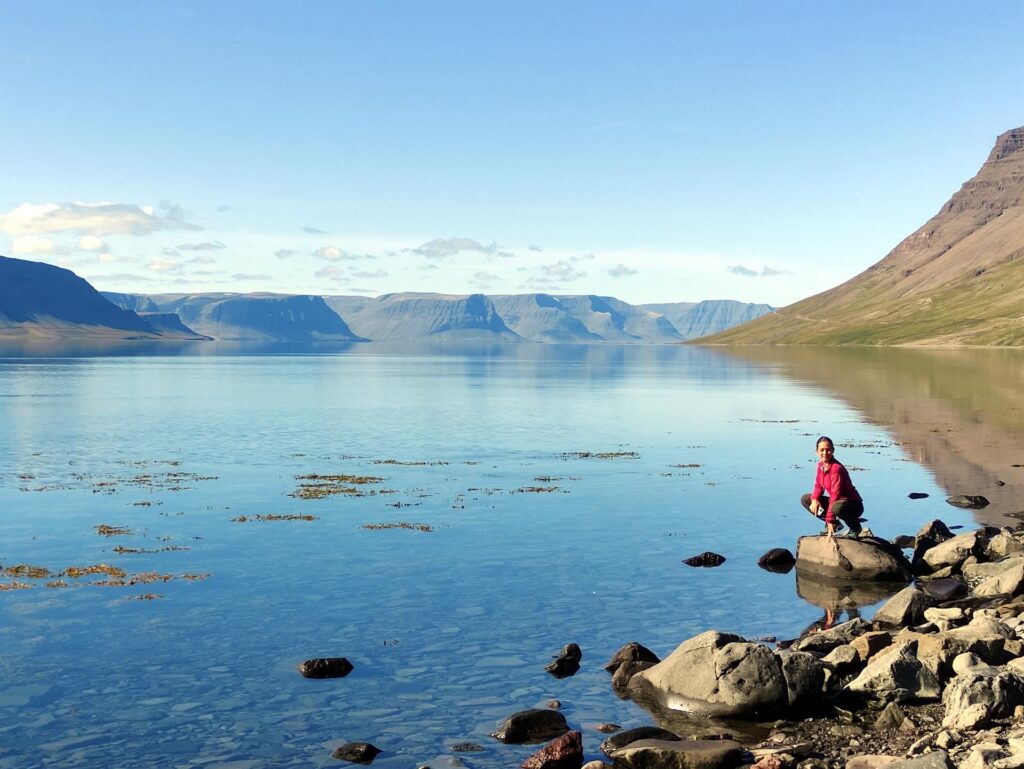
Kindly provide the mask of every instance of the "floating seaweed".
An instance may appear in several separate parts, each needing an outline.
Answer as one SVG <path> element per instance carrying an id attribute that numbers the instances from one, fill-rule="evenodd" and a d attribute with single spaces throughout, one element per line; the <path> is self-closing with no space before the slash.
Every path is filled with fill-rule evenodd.
<path id="1" fill-rule="evenodd" d="M 386 459 L 379 459 L 371 460 L 371 464 L 385 465 L 408 466 L 442 466 L 450 464 L 448 461 L 439 460 L 433 461 L 404 461 L 391 458 Z"/>
<path id="2" fill-rule="evenodd" d="M 119 526 L 114 526 L 105 524 L 101 524 L 94 527 L 99 535 L 108 537 L 115 536 L 132 535 L 134 532 L 127 528 Z"/>
<path id="3" fill-rule="evenodd" d="M 0 583 L 0 591 L 9 591 L 26 589 L 30 589 L 33 585 L 14 581 L 7 583 Z"/>
<path id="4" fill-rule="evenodd" d="M 231 519 L 234 522 L 244 523 L 250 521 L 291 521 L 295 520 L 310 521 L 318 520 L 317 516 L 304 514 L 256 514 L 252 515 L 241 515 Z"/>
<path id="5" fill-rule="evenodd" d="M 528 486 L 512 490 L 510 494 L 525 493 L 552 493 L 556 492 L 561 488 L 558 486 Z"/>
<path id="6" fill-rule="evenodd" d="M 7 567 L 2 570 L 3 575 L 14 578 L 43 579 L 53 576 L 52 572 L 44 567 L 20 564 L 19 565 Z"/>
<path id="7" fill-rule="evenodd" d="M 635 451 L 613 451 L 597 452 L 583 451 L 581 452 L 564 452 L 560 455 L 562 459 L 606 459 L 629 458 L 639 458 L 639 453 Z"/>
<path id="8" fill-rule="evenodd" d="M 403 529 L 414 530 L 425 532 L 434 532 L 434 527 L 428 524 L 420 523 L 414 523 L 403 521 L 392 523 L 377 523 L 363 524 L 361 528 L 369 530 Z"/>
<path id="9" fill-rule="evenodd" d="M 338 494 L 352 496 L 369 496 L 379 493 L 393 493 L 383 491 L 358 488 L 366 485 L 382 483 L 386 478 L 375 476 L 365 476 L 345 474 L 328 475 L 322 474 L 297 475 L 295 479 L 300 482 L 298 488 L 288 496 L 303 499 L 317 499 Z"/>

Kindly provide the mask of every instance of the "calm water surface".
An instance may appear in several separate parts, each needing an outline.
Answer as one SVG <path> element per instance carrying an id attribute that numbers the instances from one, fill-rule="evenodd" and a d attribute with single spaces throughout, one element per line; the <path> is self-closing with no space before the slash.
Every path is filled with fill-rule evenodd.
<path id="1" fill-rule="evenodd" d="M 602 665 L 620 645 L 636 639 L 664 656 L 685 638 L 712 627 L 752 636 L 791 637 L 823 615 L 823 606 L 840 596 L 798 589 L 794 577 L 758 570 L 756 557 L 816 529 L 796 500 L 813 482 L 813 438 L 830 433 L 866 500 L 870 527 L 883 537 L 912 532 L 935 516 L 957 525 L 975 520 L 943 502 L 947 493 L 987 493 L 989 488 L 950 489 L 942 468 L 922 457 L 918 442 L 945 434 L 944 462 L 957 455 L 955 411 L 888 414 L 873 402 L 929 404 L 912 375 L 873 394 L 853 374 L 830 381 L 802 359 L 758 359 L 687 347 L 568 347 L 523 345 L 488 349 L 348 347 L 219 347 L 210 345 L 121 354 L 56 351 L 0 357 L 0 565 L 43 567 L 53 576 L 4 576 L 0 601 L 0 767 L 301 767 L 338 765 L 329 752 L 343 741 L 367 740 L 384 749 L 376 767 L 451 766 L 453 743 L 475 741 L 485 750 L 459 755 L 467 767 L 513 766 L 536 748 L 501 745 L 486 735 L 504 715 L 558 698 L 572 727 L 583 729 L 587 754 L 596 757 L 600 721 L 632 726 L 653 723 L 650 714 L 613 695 Z M 355 486 L 360 495 L 294 496 L 305 476 L 344 474 L 379 480 Z M 306 657 L 343 655 L 356 669 L 343 680 L 310 681 L 295 671 Z M 542 670 L 551 655 L 568 642 L 579 642 L 585 656 L 579 674 L 558 682 Z M 57 577 L 62 570 L 100 564 L 124 569 L 123 585 L 103 574 Z M 709 549 L 728 557 L 718 569 L 691 569 L 680 562 Z M 856 359 L 850 372 L 892 370 L 892 359 Z M 985 440 L 1020 440 L 1013 420 L 987 432 Z M 314 520 L 257 520 L 255 516 L 304 516 Z M 1015 461 L 1005 445 L 998 450 L 1007 471 Z M 909 491 L 928 492 L 929 500 L 910 501 Z"/>

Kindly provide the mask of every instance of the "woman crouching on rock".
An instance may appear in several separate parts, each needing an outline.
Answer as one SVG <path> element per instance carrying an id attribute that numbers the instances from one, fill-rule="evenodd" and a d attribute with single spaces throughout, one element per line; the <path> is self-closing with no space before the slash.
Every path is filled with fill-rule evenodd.
<path id="1" fill-rule="evenodd" d="M 861 529 L 860 518 L 864 511 L 863 501 L 853 484 L 846 468 L 834 457 L 834 443 L 828 436 L 821 436 L 816 443 L 816 453 L 819 459 L 812 493 L 801 496 L 801 503 L 810 513 L 825 521 L 828 536 L 833 537 L 837 531 L 841 530 L 844 522 L 849 528 L 850 536 L 859 536 Z"/>

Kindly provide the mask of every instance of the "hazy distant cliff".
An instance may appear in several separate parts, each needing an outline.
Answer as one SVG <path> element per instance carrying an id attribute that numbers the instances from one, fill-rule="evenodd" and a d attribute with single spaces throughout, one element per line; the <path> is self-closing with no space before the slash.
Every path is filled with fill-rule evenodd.
<path id="1" fill-rule="evenodd" d="M 375 341 L 387 341 L 428 339 L 454 341 L 476 341 L 519 342 L 523 339 L 510 330 L 496 311 L 492 300 L 481 294 L 458 296 L 412 292 L 384 295 L 374 299 L 362 301 L 351 297 L 325 297 L 325 301 L 343 315 L 357 333 Z"/>
<path id="2" fill-rule="evenodd" d="M 59 338 L 76 339 L 89 338 L 122 339 L 197 338 L 188 331 L 158 330 L 134 312 L 116 306 L 102 296 L 88 283 L 69 270 L 38 262 L 0 257 L 0 338 Z"/>
<path id="3" fill-rule="evenodd" d="M 629 343 L 639 342 L 654 343 L 678 342 L 684 339 L 672 323 L 660 314 L 626 303 L 614 298 L 589 295 L 556 296 L 545 294 L 527 294 L 523 295 L 498 295 L 493 297 L 495 307 L 511 329 L 521 336 L 534 341 L 576 343 L 608 342 Z"/>
<path id="4" fill-rule="evenodd" d="M 772 311 L 774 308 L 766 304 L 752 304 L 729 300 L 706 300 L 696 303 L 668 303 L 639 305 L 639 307 L 664 315 L 675 327 L 685 340 L 694 339 L 721 331 L 755 319 Z"/>

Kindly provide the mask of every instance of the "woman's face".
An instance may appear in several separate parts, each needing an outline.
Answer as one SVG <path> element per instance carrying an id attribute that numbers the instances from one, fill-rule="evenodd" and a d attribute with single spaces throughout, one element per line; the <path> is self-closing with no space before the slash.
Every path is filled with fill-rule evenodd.
<path id="1" fill-rule="evenodd" d="M 820 441 L 816 447 L 816 453 L 820 460 L 827 463 L 832 461 L 834 453 L 834 447 L 832 443 L 828 441 Z"/>

